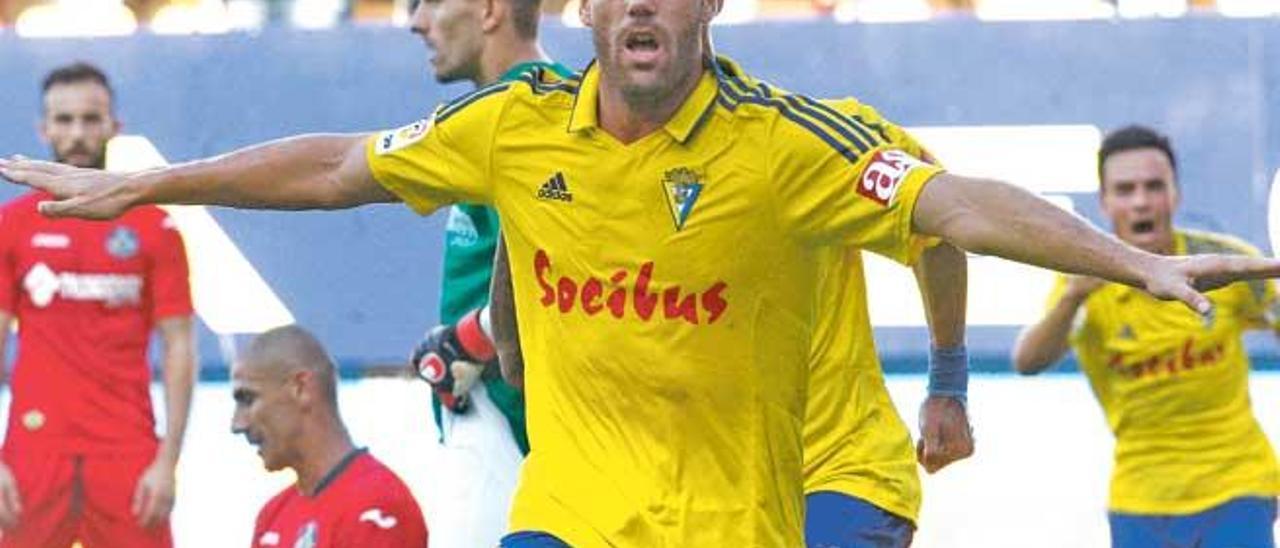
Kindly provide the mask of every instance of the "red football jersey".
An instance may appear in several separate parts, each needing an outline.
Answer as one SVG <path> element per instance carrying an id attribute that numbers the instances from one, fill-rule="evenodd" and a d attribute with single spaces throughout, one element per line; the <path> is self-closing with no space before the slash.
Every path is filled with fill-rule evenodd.
<path id="1" fill-rule="evenodd" d="M 151 206 L 134 208 L 115 221 L 96 222 L 73 219 L 48 219 L 37 212 L 37 203 L 51 197 L 37 191 L 0 207 L 0 307 L 18 319 L 18 349 L 11 382 L 12 394 L 6 444 L 73 453 L 104 453 L 154 449 L 156 439 L 149 387 L 151 378 L 147 355 L 151 332 L 158 319 L 192 314 L 187 261 L 181 236 L 164 210 Z"/>
<path id="2" fill-rule="evenodd" d="M 262 509 L 257 518 L 252 547 L 319 548 L 381 548 L 426 547 L 428 542 L 427 527 L 417 502 L 405 484 L 389 469 L 362 448 L 347 457 L 321 481 L 314 496 L 303 495 L 295 486 L 288 487 L 271 499 Z"/>

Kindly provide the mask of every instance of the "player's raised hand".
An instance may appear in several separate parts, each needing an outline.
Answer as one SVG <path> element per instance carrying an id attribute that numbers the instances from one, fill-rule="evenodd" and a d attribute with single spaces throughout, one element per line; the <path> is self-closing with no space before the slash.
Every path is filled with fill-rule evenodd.
<path id="1" fill-rule="evenodd" d="M 168 517 L 173 507 L 175 496 L 175 470 L 172 464 L 158 457 L 143 473 L 138 480 L 132 502 L 132 513 L 142 527 L 149 528 L 162 524 Z"/>
<path id="2" fill-rule="evenodd" d="M 21 513 L 21 503 L 17 483 L 10 469 L 0 462 L 0 529 L 8 530 L 17 526 Z"/>
<path id="3" fill-rule="evenodd" d="M 133 205 L 132 189 L 125 184 L 129 175 L 100 170 L 76 167 L 58 163 L 34 160 L 17 156 L 7 159 L 0 159 L 0 175 L 12 182 L 43 190 L 55 196 L 58 200 L 39 203 L 40 213 L 50 217 L 76 217 L 90 219 L 111 219 L 117 217 Z"/>
<path id="4" fill-rule="evenodd" d="M 1161 257 L 1154 267 L 1146 271 L 1145 289 L 1158 298 L 1180 300 L 1199 313 L 1206 314 L 1210 312 L 1211 302 L 1200 292 L 1215 289 L 1234 282 L 1245 280 L 1280 277 L 1280 260 L 1275 259 L 1237 255 L 1204 254 L 1187 256 Z"/>
<path id="5" fill-rule="evenodd" d="M 921 406 L 919 422 L 921 437 L 917 444 L 917 459 L 930 475 L 954 462 L 971 456 L 974 451 L 974 443 L 971 429 L 964 404 L 959 399 L 943 396 L 929 396 Z"/>

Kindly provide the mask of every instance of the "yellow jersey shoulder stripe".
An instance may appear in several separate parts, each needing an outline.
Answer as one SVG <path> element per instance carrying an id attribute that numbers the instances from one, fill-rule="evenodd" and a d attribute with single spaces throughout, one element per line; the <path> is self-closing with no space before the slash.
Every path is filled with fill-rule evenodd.
<path id="1" fill-rule="evenodd" d="M 478 89 L 442 105 L 435 111 L 434 122 L 438 124 L 442 123 L 450 117 L 471 105 L 475 104 L 488 97 L 496 96 L 509 89 L 516 83 L 512 81 L 501 81 Z"/>
<path id="2" fill-rule="evenodd" d="M 545 95 L 555 93 L 575 95 L 581 81 L 580 75 L 562 79 L 555 75 L 548 77 L 548 72 L 543 67 L 532 67 L 512 80 L 500 81 L 478 89 L 442 105 L 435 111 L 435 123 L 439 124 L 466 108 L 492 96 L 497 96 L 516 88 L 526 88 L 536 95 Z"/>
<path id="3" fill-rule="evenodd" d="M 1259 256 L 1260 252 L 1252 245 L 1236 237 L 1218 233 L 1203 231 L 1183 229 L 1179 231 L 1186 237 L 1187 255 L 1214 253 L 1255 256 Z"/>
<path id="4" fill-rule="evenodd" d="M 857 163 L 860 155 L 880 145 L 882 140 L 858 120 L 845 116 L 806 96 L 775 90 L 763 82 L 752 86 L 735 74 L 720 71 L 720 104 L 732 112 L 741 104 L 753 104 L 776 110 L 781 116 L 820 138 L 853 164 Z"/>
<path id="5" fill-rule="evenodd" d="M 1236 237 L 1224 234 L 1204 231 L 1181 229 L 1177 231 L 1185 238 L 1185 249 L 1187 255 L 1205 254 L 1215 253 L 1233 255 L 1242 255 L 1256 257 L 1261 256 L 1260 251 L 1250 244 Z M 1271 299 L 1270 280 L 1250 280 L 1245 282 L 1253 296 L 1260 303 L 1266 303 Z M 1279 302 L 1272 306 L 1280 306 Z"/>

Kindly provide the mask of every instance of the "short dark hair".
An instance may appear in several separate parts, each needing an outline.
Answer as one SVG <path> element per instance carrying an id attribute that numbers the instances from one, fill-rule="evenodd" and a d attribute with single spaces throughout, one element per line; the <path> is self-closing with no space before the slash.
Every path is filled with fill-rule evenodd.
<path id="1" fill-rule="evenodd" d="M 87 62 L 78 61 L 73 63 L 56 68 L 48 73 L 45 77 L 42 84 L 42 96 L 55 86 L 85 82 L 95 82 L 107 90 L 109 96 L 114 100 L 114 91 L 105 73 L 97 67 Z"/>
<path id="2" fill-rule="evenodd" d="M 512 12 L 512 18 L 517 34 L 522 38 L 531 40 L 537 38 L 538 25 L 541 15 L 541 0 L 507 0 L 511 6 Z"/>
<path id="3" fill-rule="evenodd" d="M 1177 170 L 1176 157 L 1169 140 L 1166 136 L 1149 127 L 1134 124 L 1117 129 L 1105 135 L 1098 153 L 1098 174 L 1100 183 L 1103 176 L 1103 166 L 1106 160 L 1112 155 L 1120 152 L 1137 149 L 1152 148 L 1158 149 L 1166 155 L 1175 174 Z"/>

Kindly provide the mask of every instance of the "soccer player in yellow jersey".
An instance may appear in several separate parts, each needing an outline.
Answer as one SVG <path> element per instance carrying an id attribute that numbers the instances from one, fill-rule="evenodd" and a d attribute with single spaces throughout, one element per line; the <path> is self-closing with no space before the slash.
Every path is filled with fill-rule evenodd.
<path id="1" fill-rule="evenodd" d="M 548 80 L 537 70 L 516 81 L 495 84 L 436 110 L 429 119 L 375 135 L 313 135 L 288 138 L 212 158 L 134 174 L 109 173 L 22 159 L 0 160 L 0 175 L 60 196 L 40 206 L 44 215 L 109 218 L 138 203 L 194 203 L 282 209 L 343 208 L 374 202 L 402 201 L 423 214 L 458 200 L 496 205 L 511 263 L 526 370 L 524 382 L 530 445 L 511 512 L 508 547 L 554 542 L 578 546 L 797 546 L 803 542 L 802 429 L 808 368 L 794 357 L 808 355 L 822 255 L 831 248 L 859 247 L 906 261 L 932 236 L 966 249 L 1130 284 L 1207 312 L 1203 289 L 1241 279 L 1280 275 L 1280 260 L 1226 256 L 1169 257 L 1144 252 L 1106 236 L 1078 218 L 1012 185 L 946 173 L 885 142 L 873 129 L 805 97 L 721 77 L 706 64 L 699 30 L 715 16 L 717 4 L 707 0 L 586 0 L 580 14 L 592 33 L 597 59 L 578 80 Z"/>
<path id="2" fill-rule="evenodd" d="M 1109 508 L 1112 543 L 1118 547 L 1176 546 L 1237 547 L 1272 547 L 1280 482 L 1275 452 L 1251 412 L 1247 381 L 1249 366 L 1241 335 L 1248 329 L 1278 329 L 1276 292 L 1270 281 L 1239 282 L 1208 293 L 1215 312 L 1204 318 L 1126 287 L 1083 276 L 1059 277 L 1044 318 L 1025 329 L 1013 352 L 1015 368 L 1023 374 L 1039 373 L 1060 359 L 1071 345 L 1116 438 Z M 1099 153 L 1100 203 L 1119 239 L 1157 255 L 1175 256 L 1220 253 L 1258 256 L 1257 249 L 1226 235 L 1177 229 L 1171 220 L 1179 199 L 1175 156 L 1167 138 L 1146 127 L 1129 126 L 1105 137 Z"/>
<path id="3" fill-rule="evenodd" d="M 819 318 L 812 345 L 804 434 L 805 542 L 812 547 L 866 546 L 905 547 L 911 543 L 921 502 L 921 488 L 910 434 L 889 397 L 875 348 L 867 305 L 861 253 L 856 249 L 833 249 L 823 257 L 824 273 L 818 286 Z M 973 452 L 973 445 L 964 404 L 967 385 L 967 358 L 963 348 L 966 266 L 964 253 L 945 242 L 923 252 L 916 268 L 934 344 L 930 362 L 930 394 L 921 411 L 920 461 L 930 473 Z M 492 311 L 497 347 L 509 346 L 503 357 L 504 372 L 519 384 L 521 358 L 506 256 L 500 250 L 496 264 Z M 826 102 L 829 106 L 874 128 L 887 140 L 919 158 L 928 153 L 902 129 L 882 119 L 875 110 L 852 99 Z M 718 56 L 716 68 L 737 78 L 749 79 L 733 61 Z"/>
<path id="4" fill-rule="evenodd" d="M 866 288 L 861 253 L 855 249 L 834 252 L 819 287 L 820 314 L 812 348 L 804 431 L 804 488 L 806 495 L 805 540 L 810 547 L 861 547 L 906 548 L 912 541 L 922 499 L 917 460 L 931 473 L 974 452 L 964 403 L 967 384 L 967 362 L 963 342 L 966 278 L 964 253 L 945 243 L 924 251 L 915 267 L 932 336 L 929 395 L 921 409 L 919 458 L 912 447 L 911 436 L 889 396 L 876 352 L 866 301 Z M 833 107 L 880 127 L 890 141 L 917 156 L 928 155 L 911 137 L 854 100 L 835 102 Z"/>

